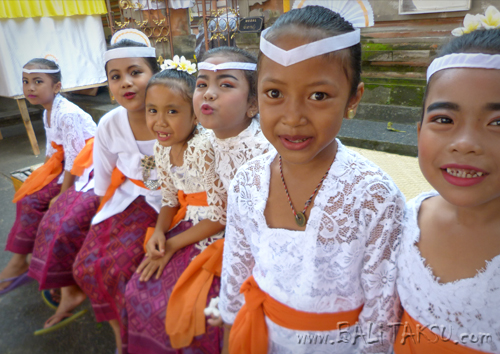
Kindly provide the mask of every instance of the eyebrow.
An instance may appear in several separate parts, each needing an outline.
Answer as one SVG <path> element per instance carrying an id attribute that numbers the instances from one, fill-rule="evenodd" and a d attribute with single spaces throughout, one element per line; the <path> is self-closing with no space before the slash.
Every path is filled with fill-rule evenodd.
<path id="1" fill-rule="evenodd" d="M 442 109 L 446 109 L 455 111 L 459 111 L 460 109 L 459 105 L 455 103 L 449 102 L 435 102 L 427 107 L 426 112 L 428 113 L 435 110 Z"/>
<path id="2" fill-rule="evenodd" d="M 490 103 L 486 104 L 486 110 L 491 111 L 500 111 L 500 102 L 498 103 Z"/>
<path id="3" fill-rule="evenodd" d="M 231 78 L 237 81 L 239 81 L 235 76 L 228 74 L 223 74 L 216 76 L 217 81 L 218 80 L 226 78 Z M 196 78 L 199 79 L 209 80 L 209 76 L 207 75 L 200 75 Z"/>

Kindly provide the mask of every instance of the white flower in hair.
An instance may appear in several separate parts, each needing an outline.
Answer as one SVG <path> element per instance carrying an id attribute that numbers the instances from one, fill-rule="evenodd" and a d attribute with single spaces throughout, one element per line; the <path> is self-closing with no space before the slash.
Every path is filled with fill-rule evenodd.
<path id="1" fill-rule="evenodd" d="M 169 59 L 165 60 L 161 67 L 162 70 L 167 70 L 176 69 L 179 71 L 185 71 L 189 74 L 193 74 L 196 70 L 196 64 L 192 63 L 183 56 L 179 58 L 179 56 L 175 55 L 172 60 Z"/>
<path id="2" fill-rule="evenodd" d="M 500 28 L 500 11 L 493 6 L 489 6 L 486 10 L 484 15 L 477 15 L 480 20 L 482 24 L 485 29 L 489 29 Z"/>
<path id="3" fill-rule="evenodd" d="M 460 27 L 455 29 L 452 31 L 452 35 L 457 36 L 461 36 L 465 34 L 469 33 L 478 29 L 481 27 L 481 21 L 479 17 L 479 15 L 475 15 L 467 14 L 464 19 L 464 27 Z"/>

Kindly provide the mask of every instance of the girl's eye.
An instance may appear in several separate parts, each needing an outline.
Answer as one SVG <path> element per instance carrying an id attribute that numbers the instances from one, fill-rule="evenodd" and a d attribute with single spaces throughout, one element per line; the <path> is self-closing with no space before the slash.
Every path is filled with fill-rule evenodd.
<path id="1" fill-rule="evenodd" d="M 227 88 L 231 88 L 234 86 L 228 83 L 224 83 L 220 85 L 222 86 L 220 87 Z"/>
<path id="2" fill-rule="evenodd" d="M 314 92 L 309 98 L 313 100 L 321 101 L 327 98 L 329 96 L 326 93 L 322 92 Z"/>
<path id="3" fill-rule="evenodd" d="M 197 83 L 196 86 L 198 88 L 204 88 L 208 86 L 204 83 L 200 82 L 201 83 Z"/>
<path id="4" fill-rule="evenodd" d="M 495 126 L 500 126 L 500 119 L 498 119 L 494 121 L 489 124 Z"/>
<path id="5" fill-rule="evenodd" d="M 40 84 L 44 82 L 41 80 L 35 80 L 36 85 L 37 84 Z"/>
<path id="6" fill-rule="evenodd" d="M 433 123 L 434 122 L 441 124 L 449 124 L 453 123 L 453 120 L 451 118 L 445 117 L 437 117 L 433 119 Z"/>
<path id="7" fill-rule="evenodd" d="M 135 70 L 131 72 L 132 77 L 133 76 L 137 76 L 135 75 L 141 74 L 141 71 L 137 70 Z"/>
<path id="8" fill-rule="evenodd" d="M 23 84 L 28 84 L 28 80 L 23 80 L 23 82 L 22 80 Z"/>
<path id="9" fill-rule="evenodd" d="M 151 109 L 148 110 L 148 112 L 153 114 L 158 112 L 156 110 L 156 109 L 151 108 Z"/>
<path id="10" fill-rule="evenodd" d="M 111 78 L 111 80 L 118 80 L 119 79 L 119 75 L 113 75 Z"/>
<path id="11" fill-rule="evenodd" d="M 167 113 L 171 114 L 175 114 L 178 112 L 175 110 L 169 110 L 169 112 Z"/>
<path id="12" fill-rule="evenodd" d="M 271 89 L 266 92 L 266 94 L 268 97 L 273 99 L 282 98 L 283 96 L 280 91 L 275 89 Z"/>

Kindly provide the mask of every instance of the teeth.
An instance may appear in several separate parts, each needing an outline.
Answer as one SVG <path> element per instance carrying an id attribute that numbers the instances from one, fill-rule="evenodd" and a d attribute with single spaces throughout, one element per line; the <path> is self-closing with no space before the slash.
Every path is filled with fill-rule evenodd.
<path id="1" fill-rule="evenodd" d="M 289 140 L 290 142 L 297 143 L 303 142 L 307 140 L 307 138 L 303 138 L 305 139 L 297 140 Z"/>
<path id="2" fill-rule="evenodd" d="M 171 134 L 158 133 L 159 137 L 164 138 L 170 135 Z"/>
<path id="3" fill-rule="evenodd" d="M 446 171 L 449 174 L 456 177 L 463 178 L 475 178 L 480 177 L 484 174 L 482 172 L 478 172 L 474 170 L 455 169 L 451 168 L 447 168 Z"/>

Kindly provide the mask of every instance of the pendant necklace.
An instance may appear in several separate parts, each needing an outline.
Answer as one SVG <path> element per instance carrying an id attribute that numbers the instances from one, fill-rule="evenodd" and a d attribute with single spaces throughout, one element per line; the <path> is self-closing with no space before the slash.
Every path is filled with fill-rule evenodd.
<path id="1" fill-rule="evenodd" d="M 159 189 L 160 185 L 160 181 L 159 180 L 155 180 L 149 179 L 151 174 L 151 172 L 156 166 L 155 162 L 154 155 L 149 156 L 145 155 L 143 159 L 141 159 L 141 166 L 143 169 L 143 181 L 146 187 L 150 190 L 155 190 Z"/>
<path id="2" fill-rule="evenodd" d="M 296 212 L 294 208 L 283 176 L 282 167 L 282 159 L 280 155 L 279 157 L 280 175 L 290 206 L 295 217 L 296 222 L 299 227 L 303 227 L 306 223 L 305 213 L 313 198 L 320 188 L 324 180 L 327 176 L 329 172 L 330 166 L 318 184 L 316 188 L 310 197 L 306 202 L 304 208 L 302 212 Z"/>

